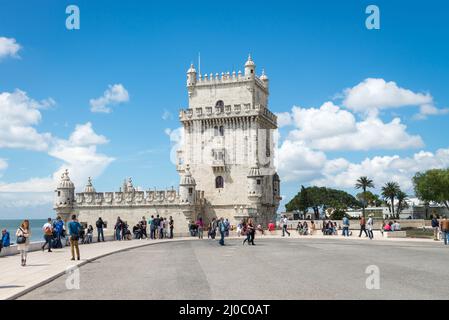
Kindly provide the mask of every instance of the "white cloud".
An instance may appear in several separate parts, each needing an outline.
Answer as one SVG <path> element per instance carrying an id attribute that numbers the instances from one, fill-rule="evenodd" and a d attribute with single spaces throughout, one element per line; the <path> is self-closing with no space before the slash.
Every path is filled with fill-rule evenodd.
<path id="1" fill-rule="evenodd" d="M 408 106 L 418 106 L 432 104 L 433 106 L 433 99 L 431 95 L 427 93 L 416 93 L 410 90 L 399 87 L 394 81 L 387 82 L 383 79 L 368 78 L 354 87 L 350 88 L 344 90 L 344 96 L 343 105 L 349 109 L 356 112 L 370 114 L 377 114 L 378 111 L 383 109 L 398 108 Z"/>
<path id="2" fill-rule="evenodd" d="M 170 154 L 170 160 L 173 164 L 177 165 L 177 151 L 180 150 L 184 142 L 184 128 L 182 127 L 178 127 L 177 129 L 173 129 L 167 128 L 163 131 L 169 136 L 172 146 Z"/>
<path id="3" fill-rule="evenodd" d="M 75 131 L 70 135 L 69 142 L 71 145 L 78 146 L 96 145 L 100 144 L 104 144 L 109 141 L 102 135 L 98 135 L 93 131 L 91 122 L 87 122 L 86 124 L 80 125 L 76 125 Z"/>
<path id="4" fill-rule="evenodd" d="M 13 93 L 7 92 L 0 93 L 0 148 L 19 148 L 42 151 L 47 150 L 51 141 L 52 137 L 50 133 L 40 133 L 34 128 L 41 120 L 41 114 L 39 109 L 47 108 L 55 104 L 54 100 L 50 98 L 39 102 L 28 97 L 26 93 L 20 90 L 15 90 Z"/>
<path id="5" fill-rule="evenodd" d="M 94 177 L 100 176 L 103 172 L 114 159 L 103 154 L 97 153 L 97 145 L 106 143 L 109 141 L 103 136 L 96 134 L 92 128 L 91 122 L 81 125 L 77 125 L 74 131 L 68 140 L 60 139 L 54 139 L 52 144 L 48 152 L 49 155 L 59 160 L 63 163 L 56 172 L 46 177 L 33 177 L 28 180 L 10 183 L 4 183 L 0 182 L 0 195 L 9 199 L 20 199 L 21 196 L 23 201 L 18 201 L 17 204 L 23 205 L 27 201 L 31 201 L 29 205 L 34 205 L 46 203 L 51 203 L 53 198 L 47 195 L 52 194 L 60 179 L 62 172 L 68 169 L 72 180 L 78 190 L 82 190 L 89 176 Z M 36 194 L 31 199 L 23 194 Z M 9 195 L 5 195 L 2 193 L 8 193 Z"/>
<path id="6" fill-rule="evenodd" d="M 415 175 L 416 172 L 423 171 L 433 168 L 445 168 L 449 167 L 449 149 L 438 149 L 435 153 L 422 151 L 416 153 L 409 157 L 401 157 L 397 155 L 391 156 L 378 156 L 371 158 L 367 158 L 359 163 L 351 163 L 344 159 L 329 160 L 319 173 L 324 177 L 311 180 L 312 184 L 329 186 L 353 189 L 355 181 L 361 176 L 368 176 L 374 180 L 377 191 L 388 181 L 395 181 L 399 183 L 402 189 L 413 194 L 413 187 L 411 178 Z M 333 166 L 337 160 L 341 165 L 334 168 L 334 170 L 328 170 L 328 168 Z"/>
<path id="7" fill-rule="evenodd" d="M 299 141 L 295 141 L 285 140 L 276 152 L 277 164 L 277 168 L 283 181 L 303 180 L 308 181 L 317 176 L 325 164 L 326 162 L 326 155 L 320 151 L 315 151 L 305 146 L 303 142 Z"/>
<path id="8" fill-rule="evenodd" d="M 287 140 L 294 141 L 301 141 L 310 148 L 325 151 L 392 149 L 399 149 L 418 148 L 424 145 L 423 141 L 419 135 L 410 135 L 407 131 L 407 127 L 403 124 L 399 118 L 395 118 L 390 122 L 386 123 L 377 117 L 372 115 L 358 122 L 355 117 L 351 112 L 344 110 L 330 102 L 326 102 L 319 108 L 307 108 L 293 107 L 291 114 L 296 129 L 291 130 L 288 134 Z"/>
<path id="9" fill-rule="evenodd" d="M 279 128 L 280 128 L 291 125 L 293 123 L 291 114 L 288 112 L 284 112 L 280 113 L 276 113 L 277 119 L 277 123 Z"/>
<path id="10" fill-rule="evenodd" d="M 122 84 L 115 84 L 113 85 L 109 85 L 107 89 L 102 96 L 96 99 L 91 99 L 90 102 L 91 108 L 91 112 L 100 113 L 109 113 L 113 111 L 108 105 L 116 105 L 122 103 L 129 102 L 129 95 L 127 91 Z"/>
<path id="11" fill-rule="evenodd" d="M 326 102 L 319 108 L 307 108 L 293 107 L 291 116 L 295 125 L 298 129 L 291 132 L 291 134 L 295 139 L 306 140 L 318 139 L 348 133 L 356 132 L 356 120 L 353 114 L 345 110 L 342 110 L 331 102 Z"/>
<path id="12" fill-rule="evenodd" d="M 6 57 L 12 57 L 17 58 L 18 56 L 18 52 L 21 48 L 21 46 L 17 43 L 15 39 L 13 38 L 0 37 L 0 60 Z"/>

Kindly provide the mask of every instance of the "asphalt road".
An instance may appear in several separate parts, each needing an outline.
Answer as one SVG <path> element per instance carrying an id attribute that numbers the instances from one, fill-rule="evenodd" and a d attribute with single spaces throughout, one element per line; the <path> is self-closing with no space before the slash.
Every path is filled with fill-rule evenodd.
<path id="1" fill-rule="evenodd" d="M 227 240 L 227 245 L 221 248 L 215 240 L 209 240 L 167 243 L 148 246 L 119 253 L 96 260 L 80 268 L 80 290 L 68 290 L 65 285 L 67 276 L 63 276 L 21 297 L 23 299 L 238 299 L 449 299 L 449 246 L 444 247 L 441 243 L 395 242 L 334 239 L 284 239 L 256 239 L 256 246 L 243 246 L 239 240 Z M 371 275 L 364 272 L 370 264 L 379 267 L 379 289 L 366 289 L 366 279 Z"/>

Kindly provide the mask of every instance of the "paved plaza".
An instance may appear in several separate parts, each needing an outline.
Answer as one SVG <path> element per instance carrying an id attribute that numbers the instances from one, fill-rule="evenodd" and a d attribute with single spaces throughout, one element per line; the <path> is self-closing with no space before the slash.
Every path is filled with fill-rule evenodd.
<path id="1" fill-rule="evenodd" d="M 430 241 L 371 241 L 364 239 L 320 238 L 265 238 L 256 239 L 256 246 L 242 246 L 240 239 L 227 239 L 227 246 L 221 247 L 213 240 L 173 242 L 141 247 L 109 255 L 86 264 L 80 268 L 80 290 L 67 290 L 65 275 L 21 297 L 20 299 L 43 299 L 47 300 L 62 299 L 389 299 L 448 299 L 449 280 L 447 276 L 449 261 L 449 247 Z M 371 275 L 364 273 L 370 264 L 379 267 L 380 289 L 366 289 L 366 279 Z"/>

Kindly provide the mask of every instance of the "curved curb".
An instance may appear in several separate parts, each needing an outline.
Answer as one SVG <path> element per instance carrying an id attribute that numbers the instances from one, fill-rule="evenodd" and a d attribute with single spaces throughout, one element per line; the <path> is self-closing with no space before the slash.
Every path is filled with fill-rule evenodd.
<path id="1" fill-rule="evenodd" d="M 99 255 L 93 258 L 87 259 L 79 262 L 73 265 L 73 267 L 81 267 L 89 263 L 107 256 L 114 254 L 131 250 L 148 246 L 168 243 L 190 241 L 197 239 L 193 238 L 191 239 L 170 239 L 169 241 L 165 241 L 153 243 L 145 243 L 134 247 L 122 248 L 115 251 L 110 252 Z M 5 300 L 15 300 L 20 297 L 62 276 L 66 273 L 66 269 L 52 276 L 41 281 L 40 282 L 29 287 L 4 299 Z"/>

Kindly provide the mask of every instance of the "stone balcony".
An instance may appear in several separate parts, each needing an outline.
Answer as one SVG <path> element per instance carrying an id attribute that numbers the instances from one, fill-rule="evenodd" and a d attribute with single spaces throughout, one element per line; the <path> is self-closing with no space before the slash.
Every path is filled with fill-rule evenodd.
<path id="1" fill-rule="evenodd" d="M 196 107 L 184 109 L 181 109 L 179 113 L 179 118 L 181 122 L 196 120 L 208 119 L 223 118 L 241 117 L 252 116 L 260 116 L 269 121 L 272 125 L 277 127 L 277 116 L 274 114 L 264 106 L 260 105 L 242 104 L 235 104 L 233 105 L 226 105 L 222 108 L 223 107 L 213 107 L 209 106 L 201 107 Z"/>

